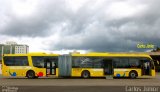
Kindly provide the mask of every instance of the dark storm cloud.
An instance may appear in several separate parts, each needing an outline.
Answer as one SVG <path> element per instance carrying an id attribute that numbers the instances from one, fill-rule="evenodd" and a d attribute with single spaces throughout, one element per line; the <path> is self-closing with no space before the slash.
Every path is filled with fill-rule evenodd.
<path id="1" fill-rule="evenodd" d="M 84 20 L 85 26 L 83 29 L 83 31 L 84 33 L 79 34 L 72 37 L 68 37 L 68 36 L 62 38 L 59 43 L 58 42 L 55 46 L 56 49 L 81 49 L 97 51 L 145 51 L 149 49 L 138 49 L 137 46 L 138 43 L 151 44 L 155 45 L 156 46 L 160 46 L 160 41 L 159 43 L 160 37 L 160 25 L 160 12 L 157 10 L 160 8 L 158 4 L 159 1 L 153 1 L 155 2 L 150 1 L 146 2 L 145 1 L 140 3 L 145 3 L 147 6 L 145 10 L 136 14 L 135 14 L 132 16 L 116 19 L 112 19 L 108 21 L 104 20 L 100 18 L 101 16 L 95 14 L 94 12 L 95 15 L 85 19 L 86 18 L 79 20 Z M 96 12 L 98 13 L 102 11 L 100 10 Z M 90 21 L 88 22 L 86 24 L 86 21 Z M 83 15 L 85 13 L 84 11 Z M 94 19 L 95 17 L 95 21 Z"/>
<path id="2" fill-rule="evenodd" d="M 2 34 L 14 36 L 38 36 L 36 35 L 40 36 L 44 36 L 48 34 L 44 32 L 46 31 L 48 27 L 49 26 L 44 23 L 34 23 L 36 24 L 30 23 L 25 23 L 22 21 L 17 20 L 13 19 L 15 20 L 9 24 L 11 26 L 6 28 L 2 31 L 4 32 L 1 32 Z"/>
<path id="3" fill-rule="evenodd" d="M 61 0 L 57 1 L 53 1 L 39 2 L 36 2 L 40 4 L 36 6 L 34 12 L 32 13 L 28 16 L 27 15 L 21 16 L 19 14 L 25 14 L 25 10 L 19 11 L 18 14 L 14 13 L 13 9 L 8 9 L 11 11 L 6 11 L 2 14 L 5 16 L 7 16 L 7 19 L 0 22 L 6 23 L 5 24 L 7 25 L 2 28 L 0 28 L 0 33 L 4 35 L 15 36 L 26 36 L 33 37 L 40 36 L 38 37 L 51 35 L 51 31 L 57 31 L 55 30 L 51 30 L 51 28 L 55 25 L 59 24 L 59 22 L 61 22 L 65 21 L 66 16 L 68 16 L 69 10 L 68 12 L 64 1 L 65 0 Z M 28 8 L 30 7 L 29 5 Z M 23 3 L 25 3 L 24 1 Z M 6 9 L 5 7 L 4 9 Z"/>
<path id="4" fill-rule="evenodd" d="M 14 36 L 18 36 L 39 37 L 45 37 L 52 36 L 58 32 L 59 39 L 51 39 L 46 43 L 50 43 L 48 50 L 75 49 L 83 50 L 102 51 L 145 51 L 148 49 L 137 49 L 137 43 L 143 43 L 145 44 L 150 43 L 160 47 L 160 41 L 159 43 L 160 37 L 160 13 L 159 11 L 160 7 L 159 5 L 160 1 L 142 0 L 141 1 L 137 0 L 110 0 L 112 1 L 104 0 L 98 4 L 96 0 L 92 1 L 87 1 L 83 4 L 76 10 L 72 10 L 73 6 L 69 5 L 67 1 L 63 0 L 48 1 L 40 3 L 36 8 L 36 12 L 31 16 L 22 18 L 17 16 L 13 14 L 7 15 L 9 20 L 4 28 L 0 28 L 0 33 L 4 35 Z M 122 6 L 112 11 L 112 7 L 110 8 L 111 5 L 118 2 L 122 2 Z M 126 8 L 125 12 L 123 6 L 130 4 L 126 7 L 133 7 L 131 9 Z M 136 8 L 140 6 L 145 8 L 141 10 L 138 8 Z M 118 6 L 113 6 L 116 7 Z"/>

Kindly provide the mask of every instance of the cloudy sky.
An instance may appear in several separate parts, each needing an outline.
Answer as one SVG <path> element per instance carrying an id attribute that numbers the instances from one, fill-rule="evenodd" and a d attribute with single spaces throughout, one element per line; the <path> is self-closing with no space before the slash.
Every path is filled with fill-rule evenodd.
<path id="1" fill-rule="evenodd" d="M 30 52 L 39 51 L 57 51 L 72 50 L 93 51 L 114 52 L 121 51 L 119 52 L 130 51 L 146 51 L 149 49 L 138 49 L 136 44 L 140 43 L 149 44 L 147 43 L 153 44 L 156 46 L 160 46 L 160 0 L 0 0 L 0 40 L 2 44 L 6 41 L 15 41 L 20 44 L 26 44 L 30 46 Z"/>

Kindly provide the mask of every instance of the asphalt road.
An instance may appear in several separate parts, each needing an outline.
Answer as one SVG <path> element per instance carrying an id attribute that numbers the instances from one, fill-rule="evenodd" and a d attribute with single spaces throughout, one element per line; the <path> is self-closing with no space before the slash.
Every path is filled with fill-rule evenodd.
<path id="1" fill-rule="evenodd" d="M 6 78 L 1 76 L 0 79 L 0 84 L 1 86 L 6 85 L 23 86 L 124 86 L 128 85 L 139 86 L 160 86 L 160 73 L 158 73 L 157 72 L 156 77 L 152 78 L 152 77 L 143 78 L 145 77 L 134 79 L 123 78 L 113 79 L 97 78 L 86 79 L 78 78 L 41 78 L 35 79 L 19 78 Z"/>
<path id="2" fill-rule="evenodd" d="M 135 79 L 122 78 L 118 79 L 114 79 L 96 78 L 87 79 L 77 78 L 42 78 L 36 79 L 18 78 L 10 78 L 2 77 L 0 74 L 0 92 L 160 92 L 160 73 L 157 73 L 155 78 L 147 77 L 145 78 L 143 77 Z M 146 90 L 144 89 L 147 87 L 151 88 L 153 89 Z"/>

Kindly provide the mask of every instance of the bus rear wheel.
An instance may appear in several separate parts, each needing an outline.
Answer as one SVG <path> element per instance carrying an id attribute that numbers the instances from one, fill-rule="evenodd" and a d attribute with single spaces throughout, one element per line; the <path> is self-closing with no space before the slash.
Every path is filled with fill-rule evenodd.
<path id="1" fill-rule="evenodd" d="M 35 74 L 35 72 L 31 70 L 29 71 L 28 71 L 26 75 L 28 79 L 32 79 L 36 77 Z"/>
<path id="2" fill-rule="evenodd" d="M 86 70 L 82 72 L 81 77 L 84 78 L 89 78 L 90 76 L 90 72 Z"/>
<path id="3" fill-rule="evenodd" d="M 136 71 L 132 71 L 129 73 L 129 77 L 132 79 L 138 78 L 137 77 L 138 75 Z"/>

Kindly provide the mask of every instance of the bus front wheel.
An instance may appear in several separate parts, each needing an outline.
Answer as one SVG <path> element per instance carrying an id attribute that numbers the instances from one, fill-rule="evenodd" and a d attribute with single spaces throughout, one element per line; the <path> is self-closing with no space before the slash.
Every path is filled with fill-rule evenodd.
<path id="1" fill-rule="evenodd" d="M 129 73 L 129 77 L 133 79 L 135 79 L 138 75 L 136 71 L 132 71 Z"/>
<path id="2" fill-rule="evenodd" d="M 29 71 L 28 71 L 26 75 L 27 77 L 27 78 L 31 79 L 35 78 L 35 72 L 31 70 Z"/>
<path id="3" fill-rule="evenodd" d="M 89 78 L 90 76 L 90 72 L 86 70 L 82 72 L 81 77 L 85 78 Z"/>

